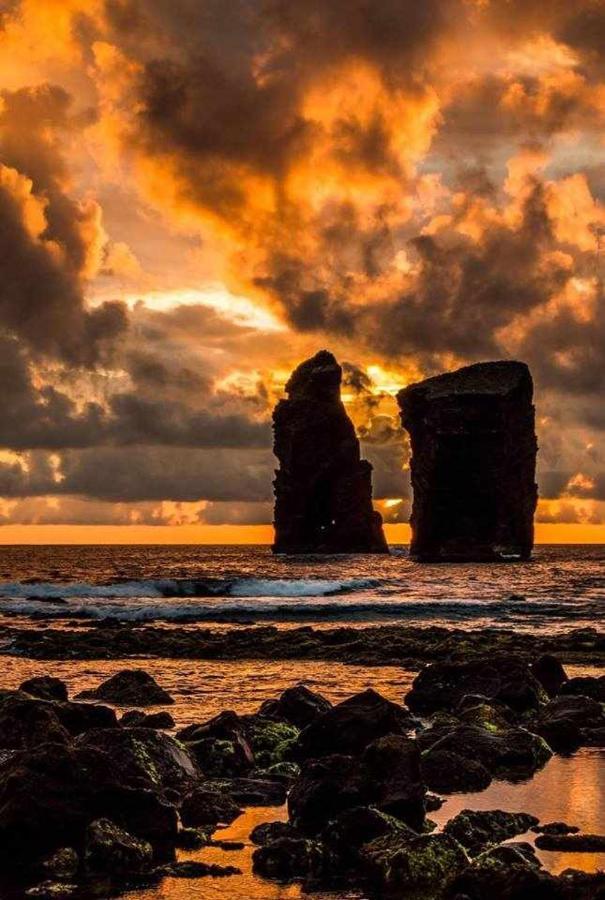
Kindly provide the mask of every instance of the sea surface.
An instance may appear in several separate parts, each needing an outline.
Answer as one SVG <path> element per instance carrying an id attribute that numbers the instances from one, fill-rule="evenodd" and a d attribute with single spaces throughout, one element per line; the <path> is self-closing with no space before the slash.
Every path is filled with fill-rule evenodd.
<path id="1" fill-rule="evenodd" d="M 175 623 L 257 621 L 288 624 L 381 623 L 441 624 L 462 627 L 498 626 L 533 631 L 548 629 L 559 631 L 601 624 L 605 611 L 605 545 L 538 545 L 532 561 L 491 564 L 419 564 L 409 559 L 406 547 L 393 547 L 391 555 L 275 557 L 266 546 L 153 546 L 0 546 L 0 617 L 71 622 L 95 619 Z"/>
<path id="2" fill-rule="evenodd" d="M 605 607 L 605 546 L 537 546 L 532 562 L 489 565 L 423 565 L 410 561 L 406 547 L 394 547 L 391 556 L 273 557 L 267 547 L 155 546 L 0 546 L 0 614 L 6 624 L 76 628 L 95 620 L 110 619 L 127 622 L 154 622 L 196 628 L 200 622 L 225 627 L 232 622 L 270 622 L 286 628 L 295 625 L 436 624 L 460 628 L 502 627 L 544 632 L 603 626 Z M 154 659 L 39 661 L 13 655 L 4 647 L 0 688 L 15 688 L 28 677 L 50 673 L 66 681 L 71 695 L 97 685 L 120 668 L 143 666 L 176 699 L 170 710 L 178 726 L 206 720 L 226 708 L 241 713 L 255 712 L 263 701 L 299 681 L 336 702 L 370 686 L 396 702 L 402 702 L 416 674 L 396 666 L 367 667 L 320 660 L 271 660 L 237 661 Z M 452 795 L 432 818 L 439 827 L 463 808 L 527 811 L 544 821 L 564 820 L 588 832 L 605 834 L 605 748 L 584 748 L 569 757 L 555 756 L 530 780 L 516 784 L 495 781 L 482 793 Z M 127 900 L 328 900 L 361 900 L 361 893 L 305 894 L 297 884 L 281 885 L 257 878 L 252 874 L 250 832 L 257 823 L 286 818 L 286 808 L 249 809 L 218 837 L 244 843 L 244 849 L 233 852 L 212 848 L 180 853 L 178 858 L 237 865 L 243 874 L 227 879 L 164 879 L 160 885 L 130 892 Z M 555 873 L 571 866 L 591 871 L 605 868 L 605 854 L 538 853 L 545 867 Z M 599 669 L 567 666 L 570 675 L 601 674 Z"/>

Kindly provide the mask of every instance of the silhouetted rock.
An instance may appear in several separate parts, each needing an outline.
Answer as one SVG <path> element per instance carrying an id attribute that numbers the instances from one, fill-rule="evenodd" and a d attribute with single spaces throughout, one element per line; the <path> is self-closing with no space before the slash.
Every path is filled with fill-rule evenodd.
<path id="1" fill-rule="evenodd" d="M 531 664 L 530 669 L 535 678 L 539 681 L 550 698 L 555 697 L 563 687 L 569 680 L 564 668 L 560 661 L 555 657 L 550 654 L 544 654 Z M 581 690 L 575 693 L 583 693 Z"/>
<path id="2" fill-rule="evenodd" d="M 405 735 L 414 725 L 414 721 L 406 708 L 386 699 L 372 689 L 368 689 L 351 697 L 326 711 L 302 731 L 295 748 L 295 756 L 300 759 L 313 758 L 339 753 L 355 755 L 361 753 L 372 741 L 389 734 Z"/>
<path id="3" fill-rule="evenodd" d="M 476 364 L 408 386 L 398 393 L 402 424 L 410 434 L 412 451 L 411 472 L 414 497 L 411 521 L 412 528 L 411 555 L 422 561 L 486 561 L 530 557 L 533 544 L 533 518 L 537 501 L 535 477 L 536 443 L 532 380 L 528 367 L 520 362 L 503 361 Z"/>
<path id="4" fill-rule="evenodd" d="M 275 481 L 275 542 L 272 549 L 277 553 L 388 553 L 381 517 L 372 507 L 371 464 L 360 458 L 359 441 L 340 397 L 342 371 L 331 352 L 321 351 L 294 370 L 286 385 L 287 399 L 280 400 L 274 411 L 274 451 L 280 465 Z"/>
<path id="5" fill-rule="evenodd" d="M 286 690 L 276 699 L 270 699 L 264 702 L 259 710 L 259 714 L 266 717 L 284 721 L 299 728 L 304 728 L 319 717 L 322 713 L 327 712 L 331 707 L 331 703 L 321 695 L 312 691 L 304 685 L 300 684 Z"/>
<path id="6" fill-rule="evenodd" d="M 121 706 L 135 706 L 166 705 L 173 704 L 174 700 L 164 689 L 159 686 L 153 677 L 143 670 L 137 669 L 131 670 L 127 669 L 116 673 L 96 688 L 83 691 L 77 697 L 81 699 L 99 700 Z"/>
<path id="7" fill-rule="evenodd" d="M 148 714 L 138 710 L 130 710 L 121 717 L 120 724 L 126 727 L 135 727 L 155 729 L 172 729 L 175 725 L 174 719 L 168 712 L 164 711 Z"/>
<path id="8" fill-rule="evenodd" d="M 108 819 L 104 818 L 90 822 L 86 831 L 85 855 L 84 859 L 87 870 L 91 873 L 105 873 L 113 875 L 131 875 L 143 873 L 150 870 L 152 863 L 153 851 L 150 843 L 135 837 Z"/>
<path id="9" fill-rule="evenodd" d="M 523 657 L 507 653 L 490 653 L 465 661 L 446 660 L 426 666 L 414 680 L 411 691 L 406 695 L 406 704 L 413 712 L 423 715 L 429 715 L 441 710 L 453 711 L 466 695 L 481 695 L 491 702 L 495 701 L 518 713 L 537 708 L 547 698 L 540 683 L 531 672 L 527 662 Z"/>
<path id="10" fill-rule="evenodd" d="M 489 848 L 511 838 L 525 833 L 539 822 L 537 818 L 529 814 L 521 812 L 517 813 L 498 810 L 476 811 L 465 809 L 447 823 L 443 831 L 457 840 L 467 851 L 471 856 L 475 856 Z"/>
<path id="11" fill-rule="evenodd" d="M 52 701 L 68 701 L 68 692 L 67 687 L 61 679 L 49 676 L 39 676 L 24 681 L 20 686 L 19 690 L 37 698 Z"/>

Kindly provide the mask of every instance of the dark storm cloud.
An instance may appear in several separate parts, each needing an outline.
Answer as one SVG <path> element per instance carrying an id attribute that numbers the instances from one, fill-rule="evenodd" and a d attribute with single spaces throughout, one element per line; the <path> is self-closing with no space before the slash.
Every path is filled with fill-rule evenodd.
<path id="1" fill-rule="evenodd" d="M 222 501 L 268 502 L 271 497 L 271 480 L 274 464 L 270 450 L 236 450 L 222 449 L 220 454 L 203 449 L 154 447 L 139 446 L 130 448 L 97 448 L 63 451 L 55 468 L 47 454 L 39 452 L 28 455 L 28 468 L 16 463 L 0 463 L 0 496 L 7 498 L 31 496 L 83 496 L 111 502 L 132 502 L 170 500 L 180 502 L 196 502 L 201 500 Z"/>
<path id="2" fill-rule="evenodd" d="M 83 293 L 87 265 L 97 239 L 96 207 L 74 202 L 65 190 L 66 166 L 60 147 L 60 133 L 77 126 L 70 116 L 70 98 L 61 88 L 44 85 L 13 92 L 2 91 L 0 110 L 0 326 L 24 340 L 34 352 L 57 357 L 70 364 L 91 366 L 98 362 L 105 349 L 126 329 L 126 310 L 120 302 L 106 303 L 93 310 L 86 310 Z"/>

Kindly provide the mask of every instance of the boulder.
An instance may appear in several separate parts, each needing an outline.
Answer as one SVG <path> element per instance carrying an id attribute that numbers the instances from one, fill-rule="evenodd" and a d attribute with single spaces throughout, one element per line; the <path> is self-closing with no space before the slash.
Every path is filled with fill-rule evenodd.
<path id="1" fill-rule="evenodd" d="M 531 664 L 530 671 L 543 687 L 546 693 L 550 698 L 554 697 L 559 693 L 569 680 L 564 668 L 560 661 L 555 657 L 549 654 L 544 654 Z"/>
<path id="2" fill-rule="evenodd" d="M 337 871 L 343 873 L 360 868 L 360 851 L 363 846 L 378 838 L 395 833 L 410 834 L 407 826 L 393 817 L 385 814 L 372 807 L 362 806 L 346 810 L 330 820 L 320 835 L 320 841 L 324 849 L 325 866 L 333 872 Z"/>
<path id="3" fill-rule="evenodd" d="M 418 745 L 414 740 L 398 735 L 388 735 L 375 741 L 366 748 L 362 760 L 363 776 L 368 786 L 367 791 L 373 805 L 383 812 L 393 815 L 418 831 L 422 828 L 425 816 L 425 797 L 426 789 L 422 778 L 420 761 L 421 757 Z"/>
<path id="4" fill-rule="evenodd" d="M 220 824 L 229 824 L 241 815 L 243 811 L 237 803 L 227 794 L 217 789 L 203 785 L 192 790 L 184 798 L 180 807 L 181 820 L 185 826 L 195 828 L 206 826 L 215 827 Z"/>
<path id="5" fill-rule="evenodd" d="M 287 788 L 287 782 L 280 778 L 233 778 L 221 781 L 208 781 L 204 784 L 226 793 L 237 803 L 243 806 L 281 806 L 286 802 Z"/>
<path id="6" fill-rule="evenodd" d="M 288 762 L 300 732 L 298 728 L 284 721 L 277 721 L 262 715 L 257 715 L 243 717 L 244 727 L 244 733 L 252 751 L 254 762 L 257 767 L 267 768 L 279 763 Z"/>
<path id="7" fill-rule="evenodd" d="M 270 699 L 264 702 L 258 711 L 260 715 L 280 721 L 284 721 L 300 729 L 304 728 L 330 709 L 332 705 L 329 701 L 319 694 L 312 691 L 304 685 L 300 684 L 286 690 L 276 699 Z"/>
<path id="8" fill-rule="evenodd" d="M 125 713 L 120 720 L 120 724 L 126 727 L 135 727 L 157 729 L 170 729 L 174 728 L 175 724 L 174 720 L 170 714 L 164 711 L 155 713 L 148 714 L 138 710 L 132 710 Z"/>
<path id="9" fill-rule="evenodd" d="M 406 734 L 413 726 L 413 720 L 408 710 L 403 707 L 384 698 L 371 688 L 334 706 L 320 716 L 302 731 L 294 751 L 296 759 L 318 758 L 336 753 L 348 755 L 360 754 L 373 741 L 388 734 Z"/>
<path id="10" fill-rule="evenodd" d="M 98 819 L 89 824 L 86 831 L 84 861 L 88 873 L 103 874 L 114 876 L 138 875 L 150 870 L 153 857 L 153 850 L 150 843 L 133 836 L 108 819 Z"/>
<path id="11" fill-rule="evenodd" d="M 455 710 L 466 694 L 481 694 L 490 702 L 502 704 L 517 713 L 538 708 L 547 698 L 541 685 L 532 673 L 525 659 L 515 654 L 499 652 L 481 656 L 465 661 L 446 660 L 426 666 L 414 680 L 411 691 L 406 695 L 406 703 L 412 711 L 421 715 L 430 715 L 441 710 Z"/>
<path id="12" fill-rule="evenodd" d="M 294 783 L 288 796 L 288 808 L 290 820 L 295 828 L 305 834 L 313 836 L 319 833 L 331 819 L 335 818 L 343 811 L 353 807 L 366 805 L 366 786 L 360 766 L 359 761 L 349 756 L 333 755 L 317 760 L 311 760 L 305 764 L 298 779 Z"/>
<path id="13" fill-rule="evenodd" d="M 505 812 L 500 810 L 476 811 L 465 809 L 447 823 L 443 831 L 457 840 L 466 850 L 470 856 L 476 856 L 491 847 L 511 838 L 525 833 L 538 823 L 538 819 L 530 814 Z"/>
<path id="14" fill-rule="evenodd" d="M 74 877 L 78 871 L 80 864 L 79 856 L 73 848 L 69 847 L 65 847 L 57 850 L 41 862 L 41 869 L 52 878 L 64 881 L 68 881 Z"/>
<path id="15" fill-rule="evenodd" d="M 467 758 L 449 750 L 444 750 L 437 748 L 430 748 L 421 755 L 422 778 L 430 790 L 446 794 L 462 792 L 479 792 L 488 787 L 492 780 L 492 776 L 483 764 L 472 758 Z"/>
<path id="16" fill-rule="evenodd" d="M 567 852 L 605 853 L 605 835 L 569 833 L 567 834 L 541 834 L 536 838 L 535 843 L 539 849 L 548 851 Z"/>
<path id="17" fill-rule="evenodd" d="M 100 704 L 71 701 L 65 702 L 53 702 L 52 707 L 53 711 L 63 726 L 69 731 L 73 737 L 94 729 L 113 729 L 119 725 L 114 710 L 109 707 Z"/>
<path id="18" fill-rule="evenodd" d="M 167 790 L 184 793 L 200 778 L 200 770 L 195 760 L 186 747 L 170 735 L 146 728 L 115 728 L 117 729 L 93 730 L 79 737 L 76 742 L 79 747 L 99 750 L 106 754 L 121 777 L 131 784 L 136 784 L 151 790 L 162 793 Z"/>
<path id="19" fill-rule="evenodd" d="M 254 828 L 250 835 L 251 842 L 257 845 L 263 846 L 285 837 L 300 837 L 290 823 L 282 821 L 275 821 L 273 822 L 261 823 Z"/>
<path id="20" fill-rule="evenodd" d="M 441 897 L 448 884 L 468 865 L 468 859 L 462 846 L 453 838 L 445 834 L 418 835 L 409 831 L 390 834 L 377 838 L 361 848 L 360 855 L 365 865 L 370 882 L 381 896 L 405 897 L 411 900 L 424 900 Z"/>
<path id="21" fill-rule="evenodd" d="M 143 670 L 139 669 L 126 669 L 118 672 L 106 680 L 96 688 L 83 691 L 78 694 L 78 699 L 98 700 L 120 706 L 132 706 L 169 705 L 174 703 L 173 698 L 162 688 L 158 684 L 152 676 Z"/>
<path id="22" fill-rule="evenodd" d="M 207 722 L 199 725 L 191 725 L 177 732 L 177 738 L 186 744 L 192 754 L 194 754 L 205 774 L 213 777 L 242 775 L 251 771 L 255 764 L 254 754 L 246 735 L 245 727 L 239 716 L 231 711 L 224 711 Z"/>
<path id="23" fill-rule="evenodd" d="M 177 811 L 155 792 L 140 785 L 140 781 L 130 779 L 111 757 L 96 747 L 47 743 L 34 750 L 18 753 L 0 767 L 0 839 L 6 866 L 30 870 L 33 862 L 63 847 L 83 848 L 87 824 L 99 818 L 109 818 L 135 836 L 156 843 L 173 840 L 177 831 Z"/>
<path id="24" fill-rule="evenodd" d="M 54 700 L 63 701 L 68 701 L 68 690 L 66 685 L 61 679 L 49 676 L 39 676 L 26 680 L 20 685 L 19 690 L 37 698 L 52 701 Z"/>
<path id="25" fill-rule="evenodd" d="M 599 702 L 588 697 L 562 694 L 552 700 L 541 710 L 536 729 L 557 752 L 563 753 L 572 752 L 583 744 L 591 742 L 587 737 L 593 729 L 597 731 L 605 727 L 605 714 L 602 706 Z"/>
<path id="26" fill-rule="evenodd" d="M 562 900 L 564 895 L 558 892 L 556 879 L 546 873 L 540 872 L 540 864 L 529 845 L 518 845 L 508 844 L 487 851 L 479 856 L 450 882 L 445 893 L 447 900 L 527 900 Z"/>
<path id="27" fill-rule="evenodd" d="M 79 894 L 79 889 L 77 885 L 59 881 L 47 880 L 25 891 L 25 897 L 37 900 L 70 900 Z"/>
<path id="28" fill-rule="evenodd" d="M 241 874 L 241 870 L 233 866 L 223 866 L 216 864 L 212 864 L 201 861 L 186 860 L 168 864 L 162 868 L 161 873 L 166 876 L 174 878 L 196 879 L 203 877 L 221 878 Z"/>
<path id="29" fill-rule="evenodd" d="M 541 768 L 552 756 L 552 752 L 544 740 L 539 736 L 520 728 L 513 728 L 500 733 L 492 733 L 486 729 L 470 725 L 461 725 L 436 741 L 423 755 L 423 772 L 431 789 L 446 793 L 445 787 L 439 788 L 428 777 L 426 761 L 433 754 L 443 751 L 454 754 L 465 759 L 469 762 L 479 763 L 492 777 L 514 781 L 528 777 Z M 435 766 L 434 756 L 431 764 Z"/>
<path id="30" fill-rule="evenodd" d="M 304 880 L 320 870 L 322 857 L 320 844 L 310 839 L 299 837 L 282 837 L 266 845 L 261 846 L 254 850 L 252 855 L 253 869 L 254 873 L 263 877 L 285 883 L 297 880 Z"/>
<path id="31" fill-rule="evenodd" d="M 532 404 L 533 385 L 528 366 L 511 360 L 476 364 L 413 384 L 400 391 L 397 397 L 403 426 L 410 434 L 412 454 L 410 465 L 413 492 L 411 556 L 421 561 L 494 561 L 529 558 L 533 547 L 533 518 L 537 503 L 535 469 L 537 448 L 534 408 Z"/>
<path id="32" fill-rule="evenodd" d="M 560 690 L 560 694 L 570 694 L 580 696 L 585 696 L 605 704 L 605 675 L 597 677 L 589 676 L 581 676 L 572 678 L 566 681 Z"/>
<path id="33" fill-rule="evenodd" d="M 35 748 L 46 742 L 67 743 L 70 737 L 68 730 L 59 721 L 53 704 L 43 702 L 23 693 L 6 691 L 0 694 L 0 749 L 13 750 Z"/>
<path id="34" fill-rule="evenodd" d="M 340 398 L 342 371 L 333 355 L 324 349 L 302 364 L 294 371 L 285 387 L 287 398 L 279 401 L 273 413 L 274 450 L 280 464 L 274 481 L 275 499 L 275 542 L 272 549 L 276 553 L 387 553 L 388 549 L 383 532 L 381 516 L 372 507 L 371 464 L 360 457 L 360 445 L 353 425 Z"/>

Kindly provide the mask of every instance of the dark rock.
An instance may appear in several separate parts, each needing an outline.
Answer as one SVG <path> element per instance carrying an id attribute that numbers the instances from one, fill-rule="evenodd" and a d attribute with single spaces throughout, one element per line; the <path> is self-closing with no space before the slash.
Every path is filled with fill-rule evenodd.
<path id="1" fill-rule="evenodd" d="M 94 747 L 77 747 L 47 743 L 36 749 L 18 754 L 0 767 L 0 843 L 7 866 L 30 868 L 33 860 L 43 857 L 62 847 L 73 847 L 77 850 L 83 846 L 86 826 L 93 820 L 104 817 L 110 818 L 131 833 L 154 843 L 173 840 L 177 831 L 177 811 L 153 791 L 140 787 L 139 782 L 130 780 L 109 755 Z"/>
<path id="2" fill-rule="evenodd" d="M 375 741 L 366 748 L 362 760 L 363 776 L 369 786 L 367 792 L 375 806 L 382 811 L 396 817 L 417 830 L 421 830 L 425 816 L 425 797 L 426 789 L 422 779 L 420 763 L 420 749 L 415 741 L 399 735 L 388 735 Z"/>
<path id="3" fill-rule="evenodd" d="M 552 755 L 552 751 L 541 737 L 520 728 L 514 728 L 497 734 L 476 726 L 461 725 L 441 738 L 423 754 L 423 772 L 430 787 L 440 792 L 446 792 L 444 788 L 438 788 L 435 784 L 430 782 L 426 769 L 426 760 L 439 751 L 446 751 L 483 766 L 491 776 L 508 780 L 516 780 L 528 777 L 543 766 Z M 435 766 L 435 757 L 431 765 Z"/>
<path id="4" fill-rule="evenodd" d="M 161 732 L 143 728 L 118 728 L 90 731 L 78 738 L 76 742 L 79 746 L 103 751 L 111 760 L 117 772 L 130 783 L 136 784 L 161 793 L 167 789 L 183 793 L 200 778 L 200 772 L 195 760 L 186 748 L 171 736 Z"/>
<path id="5" fill-rule="evenodd" d="M 305 880 L 321 868 L 321 849 L 319 844 L 309 839 L 304 838 L 282 837 L 267 845 L 261 846 L 254 850 L 252 857 L 254 873 L 263 877 L 285 883 L 296 880 Z"/>
<path id="6" fill-rule="evenodd" d="M 241 874 L 241 870 L 233 866 L 224 866 L 197 861 L 184 861 L 177 862 L 164 866 L 161 871 L 165 876 L 176 878 L 194 878 L 209 877 L 218 878 L 227 877 L 238 874 Z"/>
<path id="7" fill-rule="evenodd" d="M 197 828 L 201 826 L 216 826 L 220 824 L 229 824 L 241 815 L 243 811 L 240 807 L 229 795 L 217 790 L 205 786 L 196 788 L 185 796 L 180 808 L 180 813 L 182 821 L 185 826 Z"/>
<path id="8" fill-rule="evenodd" d="M 120 720 L 120 724 L 126 727 L 138 727 L 156 729 L 170 729 L 174 728 L 175 724 L 174 720 L 170 714 L 164 711 L 156 713 L 148 714 L 138 710 L 132 710 L 125 713 Z"/>
<path id="9" fill-rule="evenodd" d="M 210 825 L 209 829 L 186 827 L 182 827 L 177 834 L 176 846 L 181 849 L 190 850 L 199 849 L 209 844 L 210 838 L 210 834 L 214 827 Z"/>
<path id="10" fill-rule="evenodd" d="M 37 698 L 52 701 L 54 700 L 63 701 L 68 701 L 68 692 L 67 687 L 64 682 L 60 679 L 49 676 L 42 676 L 29 679 L 23 682 L 20 686 L 19 690 Z"/>
<path id="11" fill-rule="evenodd" d="M 424 668 L 415 679 L 411 690 L 406 697 L 406 703 L 414 713 L 429 715 L 441 710 L 454 710 L 467 694 L 481 694 L 491 702 L 501 703 L 516 712 L 539 708 L 540 703 L 547 699 L 542 687 L 531 672 L 527 663 L 522 657 L 507 653 L 493 653 L 466 661 L 447 661 L 434 663 Z"/>
<path id="12" fill-rule="evenodd" d="M 434 793 L 428 792 L 425 796 L 425 808 L 427 812 L 431 812 L 439 810 L 445 802 L 443 798 Z"/>
<path id="13" fill-rule="evenodd" d="M 286 802 L 287 786 L 282 779 L 256 778 L 233 778 L 226 781 L 207 782 L 206 784 L 227 793 L 237 803 L 243 806 L 281 806 Z"/>
<path id="14" fill-rule="evenodd" d="M 291 838 L 300 836 L 289 822 L 276 821 L 275 822 L 261 823 L 254 828 L 250 835 L 250 839 L 254 844 L 263 846 L 285 837 Z"/>
<path id="15" fill-rule="evenodd" d="M 362 848 L 360 853 L 372 883 L 381 895 L 415 898 L 431 898 L 441 896 L 450 881 L 469 864 L 464 850 L 458 842 L 446 834 L 424 835 L 419 836 L 410 831 L 389 834 L 371 841 Z"/>
<path id="16" fill-rule="evenodd" d="M 423 561 L 487 561 L 530 558 L 533 544 L 533 518 L 537 502 L 537 487 L 535 481 L 536 443 L 532 380 L 528 367 L 520 362 L 502 361 L 476 364 L 408 386 L 398 393 L 402 424 L 410 434 L 412 451 L 411 474 L 414 497 L 411 521 L 412 529 L 411 556 Z"/>
<path id="17" fill-rule="evenodd" d="M 447 900 L 528 900 L 562 900 L 564 895 L 558 892 L 556 879 L 540 871 L 540 864 L 532 853 L 528 851 L 526 846 L 509 844 L 491 849 L 480 855 L 450 883 L 445 893 Z"/>
<path id="18" fill-rule="evenodd" d="M 597 677 L 587 676 L 574 677 L 568 680 L 562 687 L 560 693 L 581 696 L 585 696 L 605 704 L 605 675 Z"/>
<path id="19" fill-rule="evenodd" d="M 78 695 L 78 699 L 98 700 L 114 704 L 118 706 L 137 706 L 166 705 L 173 704 L 174 700 L 164 689 L 159 686 L 153 677 L 143 670 L 137 669 L 131 670 L 125 669 L 115 674 L 101 684 L 97 688 L 83 691 Z"/>
<path id="20" fill-rule="evenodd" d="M 41 863 L 41 868 L 52 878 L 64 881 L 73 879 L 79 868 L 80 863 L 78 854 L 72 847 L 65 847 L 57 850 Z"/>
<path id="21" fill-rule="evenodd" d="M 284 721 L 276 721 L 261 714 L 243 717 L 244 729 L 245 736 L 251 748 L 255 765 L 259 767 L 269 767 L 289 761 L 299 734 L 298 728 Z"/>
<path id="22" fill-rule="evenodd" d="M 113 729 L 119 725 L 114 710 L 102 704 L 68 701 L 66 702 L 54 702 L 51 707 L 62 725 L 69 731 L 73 737 L 94 729 Z"/>
<path id="23" fill-rule="evenodd" d="M 371 688 L 347 699 L 324 713 L 301 732 L 295 753 L 298 759 L 315 758 L 332 754 L 336 752 L 347 755 L 360 753 L 373 741 L 388 734 L 405 734 L 411 729 L 413 722 L 409 712 L 403 707 L 384 698 Z"/>
<path id="24" fill-rule="evenodd" d="M 258 711 L 260 715 L 286 722 L 301 729 L 312 723 L 323 713 L 327 712 L 333 706 L 330 702 L 319 694 L 312 691 L 300 683 L 294 687 L 286 689 L 277 699 L 271 699 L 264 702 Z"/>
<path id="25" fill-rule="evenodd" d="M 423 780 L 431 790 L 447 794 L 459 792 L 478 792 L 488 787 L 492 780 L 490 773 L 481 763 L 474 759 L 461 756 L 454 752 L 437 748 L 431 748 L 423 753 L 421 763 Z"/>
<path id="26" fill-rule="evenodd" d="M 135 875 L 150 871 L 154 850 L 149 842 L 136 838 L 108 819 L 99 819 L 90 823 L 86 831 L 84 862 L 88 872 L 107 874 L 113 876 Z"/>
<path id="27" fill-rule="evenodd" d="M 288 807 L 290 820 L 295 828 L 308 835 L 315 835 L 323 829 L 329 820 L 336 818 L 343 811 L 352 807 L 367 805 L 366 786 L 360 766 L 359 761 L 351 757 L 340 755 L 333 755 L 317 760 L 311 760 L 303 768 L 300 776 L 295 782 L 288 796 Z"/>
<path id="28" fill-rule="evenodd" d="M 558 694 L 569 679 L 561 662 L 555 657 L 550 654 L 544 654 L 537 659 L 530 667 L 530 671 L 543 687 L 547 695 L 552 698 Z"/>
<path id="29" fill-rule="evenodd" d="M 231 711 L 224 711 L 206 723 L 188 726 L 177 733 L 177 738 L 188 746 L 189 750 L 194 754 L 205 774 L 213 777 L 242 775 L 248 773 L 255 765 L 254 755 L 246 734 L 245 727 L 237 714 Z"/>
<path id="30" fill-rule="evenodd" d="M 593 729 L 605 728 L 605 715 L 599 702 L 588 697 L 562 694 L 549 702 L 541 711 L 536 729 L 557 752 L 564 753 L 573 751 L 583 744 L 588 742 L 584 737 Z"/>
<path id="31" fill-rule="evenodd" d="M 447 823 L 444 829 L 445 833 L 455 838 L 467 851 L 471 856 L 475 856 L 489 848 L 511 838 L 524 833 L 538 823 L 538 819 L 530 814 L 505 812 L 500 810 L 476 811 L 465 809 Z"/>
<path id="32" fill-rule="evenodd" d="M 576 834 L 581 830 L 576 826 L 571 826 L 563 822 L 554 822 L 552 823 L 547 823 L 543 825 L 536 825 L 530 829 L 532 831 L 539 834 L 557 835 L 568 834 Z"/>
<path id="33" fill-rule="evenodd" d="M 70 736 L 68 731 L 59 721 L 53 704 L 38 700 L 20 692 L 4 692 L 0 697 L 0 748 L 13 750 L 35 748 L 46 742 L 67 743 Z"/>
<path id="34" fill-rule="evenodd" d="M 605 835 L 582 834 L 574 833 L 566 834 L 541 834 L 536 838 L 535 843 L 539 849 L 549 851 L 583 852 L 592 853 L 601 853 L 605 852 Z"/>
<path id="35" fill-rule="evenodd" d="M 366 844 L 387 834 L 400 833 L 410 834 L 407 826 L 390 816 L 370 807 L 355 807 L 341 813 L 335 818 L 330 820 L 320 835 L 320 840 L 323 847 L 327 866 L 332 870 L 344 871 L 360 867 L 359 851 Z"/>
<path id="36" fill-rule="evenodd" d="M 382 528 L 382 517 L 372 508 L 371 464 L 360 458 L 360 444 L 340 397 L 342 370 L 331 353 L 321 351 L 294 370 L 286 386 L 287 398 L 278 403 L 273 414 L 274 452 L 281 464 L 275 479 L 275 541 L 272 551 L 279 553 L 387 553 L 388 549 Z"/>

